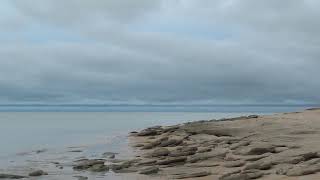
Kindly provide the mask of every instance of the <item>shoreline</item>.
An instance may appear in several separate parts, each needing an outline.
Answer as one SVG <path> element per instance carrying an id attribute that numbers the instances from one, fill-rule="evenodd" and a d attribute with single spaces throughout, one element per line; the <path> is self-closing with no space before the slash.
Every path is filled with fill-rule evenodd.
<path id="1" fill-rule="evenodd" d="M 148 179 L 158 179 L 162 180 L 169 179 L 230 180 L 265 179 L 269 180 L 295 179 L 300 176 L 307 179 L 319 179 L 320 175 L 316 174 L 320 169 L 320 146 L 317 141 L 320 137 L 320 108 L 313 108 L 300 112 L 296 112 L 267 115 L 253 115 L 230 118 L 196 121 L 167 126 L 156 126 L 147 128 L 137 132 L 133 132 L 128 135 L 128 146 L 126 151 L 130 150 L 130 154 L 118 154 L 118 152 L 106 152 L 102 154 L 93 156 L 79 156 L 81 151 L 76 148 L 58 158 L 54 156 L 50 158 L 51 152 L 40 152 L 37 160 L 24 167 L 19 167 L 10 171 L 0 170 L 0 179 L 31 179 L 35 173 L 39 180 L 62 179 L 77 179 L 81 180 L 98 178 L 105 179 L 137 179 L 141 180 Z"/>

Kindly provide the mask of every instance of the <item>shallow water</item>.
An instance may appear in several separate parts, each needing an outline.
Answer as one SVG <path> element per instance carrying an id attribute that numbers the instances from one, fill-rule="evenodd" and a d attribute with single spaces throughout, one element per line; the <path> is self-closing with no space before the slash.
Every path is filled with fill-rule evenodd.
<path id="1" fill-rule="evenodd" d="M 107 151 L 113 151 L 118 150 L 118 146 L 126 141 L 126 137 L 130 131 L 137 130 L 150 126 L 159 125 L 171 125 L 194 120 L 204 120 L 218 118 L 238 116 L 249 113 L 199 113 L 171 112 L 167 113 L 163 112 L 78 112 L 2 112 L 0 115 L 0 159 L 38 150 L 49 149 L 59 149 L 74 146 L 80 146 L 91 147 L 91 151 L 103 148 Z"/>

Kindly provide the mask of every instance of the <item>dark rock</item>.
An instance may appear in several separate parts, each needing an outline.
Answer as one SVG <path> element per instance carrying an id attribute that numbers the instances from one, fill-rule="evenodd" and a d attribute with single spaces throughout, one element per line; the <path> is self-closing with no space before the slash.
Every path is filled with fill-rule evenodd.
<path id="1" fill-rule="evenodd" d="M 24 176 L 16 175 L 8 174 L 0 174 L 0 179 L 18 179 L 27 178 Z"/>
<path id="2" fill-rule="evenodd" d="M 85 170 L 91 167 L 92 166 L 99 164 L 104 164 L 104 161 L 100 160 L 83 160 L 81 161 L 76 165 L 72 168 L 75 170 Z"/>
<path id="3" fill-rule="evenodd" d="M 104 152 L 102 156 L 105 158 L 114 159 L 116 154 L 117 154 L 119 153 L 109 152 L 105 152 L 105 154 Z"/>
<path id="4" fill-rule="evenodd" d="M 46 152 L 48 150 L 46 149 L 40 149 L 42 150 L 37 150 L 34 152 L 38 154 Z"/>
<path id="5" fill-rule="evenodd" d="M 88 180 L 88 177 L 82 176 L 73 176 L 79 180 Z"/>
<path id="6" fill-rule="evenodd" d="M 159 161 L 155 164 L 162 165 L 166 165 L 176 163 L 185 162 L 187 159 L 187 157 L 170 157 L 164 160 Z"/>
<path id="7" fill-rule="evenodd" d="M 251 119 L 252 118 L 258 118 L 260 116 L 256 115 L 250 115 L 247 117 Z"/>
<path id="8" fill-rule="evenodd" d="M 87 170 L 94 172 L 104 172 L 109 170 L 109 167 L 103 164 L 97 164 L 92 166 Z"/>
<path id="9" fill-rule="evenodd" d="M 143 147 L 145 145 L 143 144 L 138 144 L 134 145 L 134 147 Z"/>
<path id="10" fill-rule="evenodd" d="M 174 178 L 178 179 L 193 178 L 199 177 L 203 177 L 211 175 L 211 172 L 203 171 L 199 172 L 196 172 L 190 173 L 179 175 Z"/>
<path id="11" fill-rule="evenodd" d="M 140 166 L 144 166 L 153 165 L 158 161 L 154 160 L 147 159 L 145 160 L 140 161 L 137 165 Z"/>
<path id="12" fill-rule="evenodd" d="M 176 126 L 172 126 L 164 128 L 163 131 L 165 133 L 169 132 L 173 132 L 177 130 L 178 128 L 179 130 L 179 126 L 177 124 Z"/>
<path id="13" fill-rule="evenodd" d="M 207 147 L 205 148 L 200 149 L 196 152 L 199 153 L 203 153 L 212 151 L 212 148 Z"/>
<path id="14" fill-rule="evenodd" d="M 142 132 L 137 133 L 138 136 L 153 136 L 158 134 L 158 131 L 154 129 L 146 129 L 144 130 L 140 131 Z"/>
<path id="15" fill-rule="evenodd" d="M 159 169 L 158 167 L 150 167 L 143 169 L 138 173 L 148 175 L 150 174 L 154 174 L 158 173 Z"/>
<path id="16" fill-rule="evenodd" d="M 219 178 L 219 180 L 248 180 L 251 178 L 246 174 L 227 174 L 229 175 L 224 175 Z"/>
<path id="17" fill-rule="evenodd" d="M 171 147 L 176 146 L 182 143 L 184 141 L 181 139 L 169 139 L 165 141 L 162 141 L 160 145 L 158 146 L 165 147 Z"/>
<path id="18" fill-rule="evenodd" d="M 168 155 L 172 157 L 185 156 L 194 155 L 196 152 L 198 148 L 196 147 L 183 147 L 181 148 L 177 148 L 177 150 L 175 151 L 173 151 Z"/>
<path id="19" fill-rule="evenodd" d="M 171 153 L 170 152 L 168 149 L 164 148 L 158 148 L 154 150 L 150 155 L 151 157 L 155 157 L 166 156 Z"/>
<path id="20" fill-rule="evenodd" d="M 42 170 L 37 170 L 35 171 L 34 171 L 30 173 L 29 172 L 29 176 L 36 176 L 49 175 L 47 173 Z"/>
<path id="21" fill-rule="evenodd" d="M 67 152 L 77 153 L 84 152 L 81 150 L 72 150 L 70 151 Z"/>

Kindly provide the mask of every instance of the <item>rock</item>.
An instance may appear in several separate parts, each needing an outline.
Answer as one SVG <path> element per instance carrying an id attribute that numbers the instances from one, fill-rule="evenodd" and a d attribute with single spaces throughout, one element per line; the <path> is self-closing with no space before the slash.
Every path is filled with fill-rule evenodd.
<path id="1" fill-rule="evenodd" d="M 91 167 L 92 166 L 99 164 L 104 164 L 104 161 L 100 160 L 83 160 L 72 168 L 75 170 L 85 170 Z"/>
<path id="2" fill-rule="evenodd" d="M 254 155 L 246 156 L 244 159 L 244 160 L 249 161 L 256 161 L 267 157 L 271 155 L 273 153 L 264 153 L 266 154 L 258 155 Z"/>
<path id="3" fill-rule="evenodd" d="M 38 154 L 43 153 L 47 151 L 47 149 L 39 149 L 41 150 L 36 150 L 35 153 Z"/>
<path id="4" fill-rule="evenodd" d="M 244 141 L 230 145 L 229 149 L 230 148 L 232 150 L 234 150 L 240 147 L 245 146 L 247 146 L 251 143 L 248 141 Z"/>
<path id="5" fill-rule="evenodd" d="M 320 167 L 319 165 L 313 166 L 308 166 L 298 165 L 294 167 L 293 168 L 288 170 L 286 173 L 287 176 L 300 176 L 312 174 L 316 173 L 320 171 Z"/>
<path id="6" fill-rule="evenodd" d="M 245 165 L 245 161 L 239 160 L 237 161 L 232 161 L 226 162 L 222 165 L 225 167 L 229 168 L 236 167 L 240 167 L 244 165 Z"/>
<path id="7" fill-rule="evenodd" d="M 145 145 L 144 145 L 142 149 L 151 149 L 158 146 L 163 142 L 167 141 L 168 139 L 168 137 L 163 137 L 161 138 L 160 138 Z"/>
<path id="8" fill-rule="evenodd" d="M 219 177 L 219 180 L 247 180 L 248 178 L 248 176 L 247 175 L 243 175 L 239 174 L 241 173 L 241 170 L 237 170 L 230 172 L 226 173 Z"/>
<path id="9" fill-rule="evenodd" d="M 144 150 L 151 149 L 155 147 L 152 143 L 150 143 L 143 145 L 144 146 L 140 149 Z"/>
<path id="10" fill-rule="evenodd" d="M 146 168 L 140 171 L 139 173 L 142 174 L 149 175 L 150 174 L 154 174 L 158 173 L 159 169 L 158 167 L 149 167 L 147 168 Z"/>
<path id="11" fill-rule="evenodd" d="M 109 167 L 103 164 L 97 164 L 92 166 L 87 170 L 94 172 L 104 172 L 109 170 Z"/>
<path id="12" fill-rule="evenodd" d="M 119 153 L 110 152 L 106 152 L 101 155 L 105 158 L 114 159 L 116 154 L 117 154 Z"/>
<path id="13" fill-rule="evenodd" d="M 158 131 L 154 129 L 146 129 L 144 130 L 140 131 L 142 132 L 137 133 L 138 136 L 153 136 L 158 134 Z"/>
<path id="14" fill-rule="evenodd" d="M 128 168 L 125 168 L 114 171 L 116 173 L 133 173 L 138 171 L 137 168 L 133 168 L 132 167 Z"/>
<path id="15" fill-rule="evenodd" d="M 150 155 L 151 157 L 155 157 L 166 156 L 171 153 L 170 152 L 168 149 L 164 148 L 158 148 L 154 150 Z"/>
<path id="16" fill-rule="evenodd" d="M 154 160 L 147 159 L 145 160 L 140 161 L 137 165 L 140 166 L 144 166 L 153 165 L 158 161 Z"/>
<path id="17" fill-rule="evenodd" d="M 261 172 L 254 170 L 249 170 L 251 171 L 246 171 L 240 172 L 242 171 L 237 171 L 229 173 L 226 174 L 220 177 L 219 180 L 245 180 L 256 179 L 262 177 L 264 174 Z"/>
<path id="18" fill-rule="evenodd" d="M 143 147 L 145 145 L 143 144 L 138 144 L 134 145 L 134 147 Z"/>
<path id="19" fill-rule="evenodd" d="M 164 128 L 163 131 L 165 133 L 169 132 L 173 132 L 177 130 L 178 128 L 179 130 L 179 125 L 175 125 L 177 126 L 172 126 Z"/>
<path id="20" fill-rule="evenodd" d="M 168 155 L 172 157 L 185 156 L 194 155 L 196 152 L 198 148 L 196 147 L 181 147 L 183 148 L 179 148 L 175 151 L 173 151 Z"/>
<path id="21" fill-rule="evenodd" d="M 133 164 L 137 162 L 137 160 L 127 160 L 129 161 L 125 161 L 119 164 L 114 164 L 110 165 L 110 169 L 111 169 L 115 172 L 119 172 L 119 170 L 125 169 L 130 167 Z"/>
<path id="22" fill-rule="evenodd" d="M 10 174 L 0 174 L 0 179 L 18 179 L 27 178 L 24 176 Z"/>
<path id="23" fill-rule="evenodd" d="M 238 151 L 234 152 L 237 154 L 244 155 L 261 155 L 267 153 L 274 153 L 275 151 L 275 147 L 273 145 L 261 143 L 261 144 L 259 143 L 257 144 L 253 144 L 248 147 L 242 148 Z"/>
<path id="24" fill-rule="evenodd" d="M 208 129 L 204 129 L 202 132 L 203 134 L 214 135 L 218 137 L 228 136 L 233 137 L 231 136 L 236 136 L 236 134 L 241 130 L 237 128 L 232 128 L 218 127 L 220 128 Z"/>
<path id="25" fill-rule="evenodd" d="M 166 165 L 170 164 L 177 163 L 185 162 L 187 159 L 187 157 L 170 157 L 164 160 L 159 161 L 155 164 L 160 165 Z"/>
<path id="26" fill-rule="evenodd" d="M 176 179 L 180 179 L 191 178 L 203 177 L 211 175 L 211 172 L 203 171 L 199 172 L 196 172 L 184 174 L 176 176 L 175 177 Z"/>
<path id="27" fill-rule="evenodd" d="M 258 118 L 260 116 L 256 115 L 250 115 L 247 117 L 251 119 L 252 118 Z"/>
<path id="28" fill-rule="evenodd" d="M 275 153 L 279 153 L 285 151 L 289 149 L 288 147 L 276 147 L 275 149 Z"/>
<path id="29" fill-rule="evenodd" d="M 236 156 L 231 153 L 227 153 L 224 159 L 224 160 L 229 161 L 236 161 L 240 159 L 240 158 Z"/>
<path id="30" fill-rule="evenodd" d="M 215 149 L 215 151 L 205 153 L 197 154 L 194 155 L 189 157 L 187 161 L 187 162 L 191 163 L 195 163 L 199 161 L 207 160 L 208 159 L 217 157 L 218 158 L 224 158 L 227 153 L 227 149 Z"/>
<path id="31" fill-rule="evenodd" d="M 88 177 L 82 176 L 73 176 L 79 180 L 88 180 Z"/>
<path id="32" fill-rule="evenodd" d="M 30 173 L 29 172 L 29 176 L 36 176 L 49 175 L 47 173 L 42 170 L 37 170 L 35 171 L 34 171 Z"/>
<path id="33" fill-rule="evenodd" d="M 267 161 L 266 162 L 264 161 L 259 161 L 252 163 L 245 166 L 244 170 L 250 170 L 254 169 L 261 170 L 267 170 L 271 168 L 272 167 L 272 163 Z"/>
<path id="34" fill-rule="evenodd" d="M 245 173 L 249 178 L 250 179 L 257 179 L 263 176 L 264 174 L 264 173 L 256 171 L 257 172 L 245 172 Z"/>
<path id="35" fill-rule="evenodd" d="M 215 163 L 217 162 L 209 163 L 202 162 L 198 163 L 186 164 L 183 166 L 196 168 L 203 167 L 215 167 L 220 165 L 220 163 Z"/>
<path id="36" fill-rule="evenodd" d="M 202 148 L 197 151 L 197 153 L 203 153 L 212 151 L 212 148 L 206 147 L 204 148 Z"/>
<path id="37" fill-rule="evenodd" d="M 226 176 L 222 176 L 218 179 L 221 180 L 248 180 L 251 178 L 246 174 L 231 174 Z"/>
<path id="38" fill-rule="evenodd" d="M 158 146 L 163 147 L 171 147 L 169 146 L 173 147 L 171 146 L 176 146 L 182 143 L 184 141 L 181 139 L 168 139 L 168 140 L 161 142 L 162 143 Z"/>
<path id="39" fill-rule="evenodd" d="M 77 153 L 84 152 L 81 150 L 72 150 L 70 151 L 67 152 Z"/>

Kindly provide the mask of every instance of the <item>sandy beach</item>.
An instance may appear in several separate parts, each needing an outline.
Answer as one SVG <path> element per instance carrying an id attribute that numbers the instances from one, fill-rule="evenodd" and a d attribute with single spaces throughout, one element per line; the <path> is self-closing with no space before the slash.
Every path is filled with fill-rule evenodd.
<path id="1" fill-rule="evenodd" d="M 0 179 L 77 179 L 81 180 L 90 179 L 110 179 L 114 180 L 133 179 L 139 180 L 150 179 L 159 179 L 163 180 L 170 179 L 233 180 L 265 179 L 272 180 L 280 180 L 285 179 L 300 180 L 319 179 L 320 165 L 320 146 L 318 142 L 320 138 L 320 109 L 310 109 L 302 112 L 282 113 L 271 115 L 252 115 L 226 119 L 216 119 L 190 122 L 169 126 L 155 126 L 136 132 L 132 132 L 128 135 L 129 141 L 128 153 L 123 154 L 116 152 L 106 152 L 98 156 L 80 156 L 76 154 L 86 149 L 81 147 L 70 147 L 68 153 L 50 152 L 33 152 L 35 159 L 27 164 L 15 167 L 6 171 L 1 170 Z"/>

